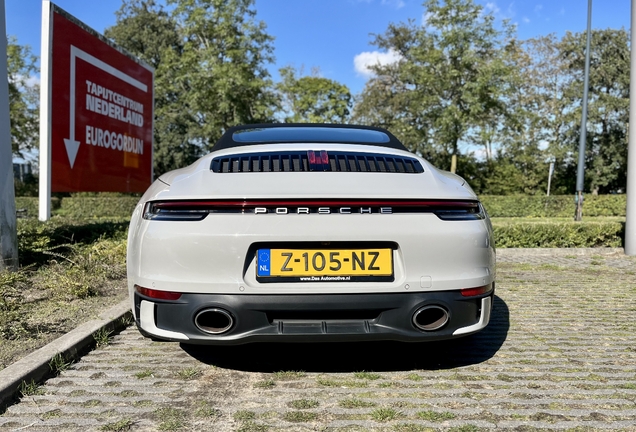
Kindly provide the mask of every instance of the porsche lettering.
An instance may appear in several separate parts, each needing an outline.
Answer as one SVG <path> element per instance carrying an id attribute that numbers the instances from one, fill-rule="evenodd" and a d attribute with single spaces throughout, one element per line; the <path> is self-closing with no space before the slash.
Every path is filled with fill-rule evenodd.
<path id="1" fill-rule="evenodd" d="M 370 207 L 357 207 L 345 206 L 343 207 L 319 207 L 315 208 L 305 207 L 297 207 L 293 208 L 287 207 L 275 207 L 271 208 L 265 207 L 255 207 L 252 212 L 255 214 L 275 214 L 279 215 L 296 214 L 392 214 L 393 210 L 392 207 L 380 207 L 376 208 Z"/>

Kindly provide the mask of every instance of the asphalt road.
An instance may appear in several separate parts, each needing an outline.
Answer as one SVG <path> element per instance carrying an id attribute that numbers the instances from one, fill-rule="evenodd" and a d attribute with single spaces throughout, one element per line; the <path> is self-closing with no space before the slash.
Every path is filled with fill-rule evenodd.
<path id="1" fill-rule="evenodd" d="M 448 430 L 465 432 L 490 429 L 528 431 L 537 429 L 566 431 L 609 430 L 636 431 L 636 260 L 613 250 L 502 250 L 498 252 L 497 289 L 492 321 L 484 332 L 460 340 L 423 344 L 384 343 L 289 345 L 262 344 L 238 347 L 190 348 L 174 343 L 158 343 L 142 338 L 133 326 L 113 338 L 110 344 L 89 354 L 0 415 L 0 430 L 53 431 L 129 430 L 288 431 L 404 431 Z"/>

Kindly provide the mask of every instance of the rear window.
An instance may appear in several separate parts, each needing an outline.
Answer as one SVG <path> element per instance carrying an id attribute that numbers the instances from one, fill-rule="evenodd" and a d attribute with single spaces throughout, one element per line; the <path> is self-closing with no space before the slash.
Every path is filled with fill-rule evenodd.
<path id="1" fill-rule="evenodd" d="M 259 145 L 269 145 L 281 143 L 308 144 L 332 143 L 337 144 L 375 146 L 400 150 L 408 151 L 400 141 L 387 130 L 379 127 L 361 125 L 341 124 L 284 123 L 266 123 L 262 124 L 251 124 L 235 126 L 227 129 L 213 147 L 212 152 L 236 147 Z"/>
<path id="2" fill-rule="evenodd" d="M 356 129 L 352 128 L 302 127 L 278 127 L 274 128 L 258 128 L 238 130 L 234 132 L 232 138 L 235 142 L 242 143 L 282 143 L 291 142 L 295 143 L 302 142 L 345 143 L 376 144 L 387 143 L 391 140 L 386 133 L 374 130 Z"/>

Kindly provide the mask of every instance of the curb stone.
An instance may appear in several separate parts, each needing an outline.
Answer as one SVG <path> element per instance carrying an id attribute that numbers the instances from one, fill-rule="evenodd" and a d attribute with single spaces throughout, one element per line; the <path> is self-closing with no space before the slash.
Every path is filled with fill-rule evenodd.
<path id="1" fill-rule="evenodd" d="M 19 392 L 20 387 L 23 382 L 41 382 L 52 374 L 50 363 L 53 358 L 60 355 L 67 361 L 79 358 L 94 341 L 93 333 L 104 329 L 111 332 L 123 329 L 125 320 L 132 317 L 129 300 L 127 299 L 108 310 L 100 314 L 98 318 L 87 322 L 14 363 L 0 371 L 0 411 L 12 402 Z"/>

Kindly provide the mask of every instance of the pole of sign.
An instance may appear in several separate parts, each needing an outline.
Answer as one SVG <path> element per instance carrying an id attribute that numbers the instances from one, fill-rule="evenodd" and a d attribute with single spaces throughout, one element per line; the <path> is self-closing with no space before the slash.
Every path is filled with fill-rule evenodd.
<path id="1" fill-rule="evenodd" d="M 42 1 L 42 19 L 40 73 L 40 124 L 39 133 L 40 137 L 39 188 L 39 220 L 46 221 L 50 218 L 51 210 L 51 119 L 50 99 L 51 101 L 50 75 L 51 61 L 50 55 L 51 51 L 51 25 L 50 21 L 51 15 L 51 3 L 47 0 Z"/>
<path id="2" fill-rule="evenodd" d="M 626 191 L 627 195 L 626 222 L 625 231 L 625 253 L 628 255 L 636 255 L 636 126 L 636 86 L 636 0 L 631 0 L 631 59 L 630 82 L 630 96 L 629 133 L 627 179 Z"/>
<path id="3" fill-rule="evenodd" d="M 18 265 L 17 233 L 15 203 L 15 196 L 13 175 L 12 152 L 10 129 L 10 119 L 7 68 L 7 44 L 5 18 L 5 0 L 0 0 L 0 270 L 9 269 L 17 269 Z"/>
<path id="4" fill-rule="evenodd" d="M 547 194 L 548 198 L 550 196 L 551 180 L 554 170 L 554 162 L 551 162 L 549 166 L 549 173 L 547 190 Z"/>
<path id="5" fill-rule="evenodd" d="M 551 162 L 549 166 L 549 170 L 548 181 L 546 199 L 545 206 L 545 210 L 547 214 L 550 192 L 551 184 L 551 180 L 554 170 L 554 162 Z"/>
<path id="6" fill-rule="evenodd" d="M 588 6 L 587 29 L 585 65 L 584 86 L 584 91 L 582 107 L 582 115 L 580 137 L 576 189 L 576 196 L 575 198 L 576 206 L 575 221 L 582 221 L 583 192 L 584 182 L 585 153 L 586 139 L 587 108 L 588 103 L 589 73 L 590 53 L 591 27 L 592 0 L 588 0 Z"/>

